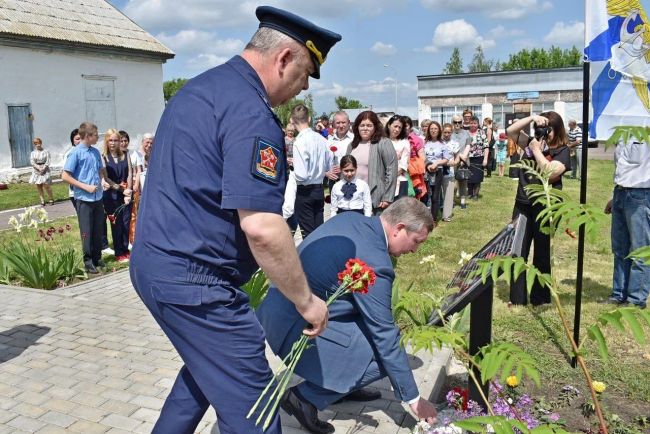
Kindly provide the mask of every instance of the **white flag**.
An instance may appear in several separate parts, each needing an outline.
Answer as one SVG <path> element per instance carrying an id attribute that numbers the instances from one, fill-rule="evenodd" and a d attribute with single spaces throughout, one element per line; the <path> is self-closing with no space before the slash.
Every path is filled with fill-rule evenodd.
<path id="1" fill-rule="evenodd" d="M 650 22 L 644 8 L 646 1 L 636 0 L 586 0 L 585 41 L 585 55 L 590 64 L 590 77 L 593 118 L 588 132 L 591 138 L 605 139 L 611 136 L 613 127 L 622 125 L 635 126 L 650 126 L 650 91 L 648 85 L 650 81 Z"/>

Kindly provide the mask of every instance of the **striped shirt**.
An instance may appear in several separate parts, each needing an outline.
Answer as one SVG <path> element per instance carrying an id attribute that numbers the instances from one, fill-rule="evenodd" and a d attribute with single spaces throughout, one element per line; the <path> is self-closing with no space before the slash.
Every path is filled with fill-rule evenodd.
<path id="1" fill-rule="evenodd" d="M 574 129 L 569 129 L 568 134 L 567 132 L 569 143 L 574 142 L 579 140 L 582 136 L 582 131 L 580 127 L 576 126 L 576 128 Z M 582 145 L 580 144 L 577 146 L 579 147 Z"/>

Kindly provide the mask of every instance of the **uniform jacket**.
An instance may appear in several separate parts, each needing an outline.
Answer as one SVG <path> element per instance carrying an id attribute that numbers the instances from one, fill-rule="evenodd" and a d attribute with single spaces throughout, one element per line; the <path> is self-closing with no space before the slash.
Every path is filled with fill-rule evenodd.
<path id="1" fill-rule="evenodd" d="M 328 327 L 320 336 L 311 342 L 312 346 L 306 350 L 296 368 L 296 373 L 307 381 L 333 391 L 344 393 L 352 390 L 359 381 L 374 357 L 389 377 L 397 398 L 406 401 L 418 397 L 418 390 L 409 366 L 406 353 L 399 345 L 400 335 L 391 313 L 391 298 L 394 273 L 387 247 L 386 237 L 379 217 L 366 217 L 356 213 L 343 213 L 332 218 L 319 227 L 299 247 L 300 258 L 312 291 L 322 299 L 326 299 L 337 285 L 337 273 L 343 270 L 347 259 L 359 258 L 374 268 L 378 278 L 367 294 L 344 295 L 330 306 Z M 258 309 L 257 315 L 266 333 L 267 340 L 274 353 L 284 359 L 306 324 L 291 302 L 280 293 L 275 287 L 271 287 L 266 298 Z"/>
<path id="2" fill-rule="evenodd" d="M 393 145 L 389 138 L 382 138 L 379 142 L 370 146 L 370 151 L 368 163 L 368 184 L 370 188 L 373 208 L 378 208 L 380 202 L 394 202 L 397 179 L 398 164 L 397 156 Z M 351 145 L 348 145 L 347 154 L 351 154 L 352 150 Z"/>

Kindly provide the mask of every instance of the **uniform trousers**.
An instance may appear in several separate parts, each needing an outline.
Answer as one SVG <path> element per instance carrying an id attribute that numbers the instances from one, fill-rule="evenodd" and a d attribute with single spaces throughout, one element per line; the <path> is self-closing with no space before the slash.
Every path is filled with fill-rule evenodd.
<path id="1" fill-rule="evenodd" d="M 533 255 L 533 265 L 542 273 L 551 273 L 550 248 L 550 238 L 548 234 L 544 234 L 540 229 L 540 223 L 536 218 L 543 209 L 541 204 L 531 205 L 516 201 L 513 212 L 513 219 L 522 213 L 527 219 L 522 244 L 522 248 L 521 257 L 527 260 L 530 252 L 531 243 L 534 242 Z M 527 305 L 527 298 L 526 273 L 522 272 L 517 279 L 511 283 L 510 292 L 510 302 L 516 305 Z M 539 305 L 551 302 L 551 297 L 550 290 L 546 287 L 541 285 L 536 278 L 530 293 L 530 301 L 532 305 Z"/>
<path id="2" fill-rule="evenodd" d="M 101 258 L 103 225 L 105 220 L 104 208 L 101 200 L 90 202 L 81 200 L 77 200 L 77 213 L 81 238 L 82 242 L 83 258 L 84 264 L 88 266 L 91 264 L 97 266 Z"/>
<path id="3" fill-rule="evenodd" d="M 210 405 L 216 410 L 220 434 L 267 433 L 281 433 L 280 417 L 277 413 L 266 432 L 255 425 L 256 415 L 250 419 L 245 419 L 247 414 L 273 376 L 265 355 L 265 334 L 248 302 L 248 297 L 240 290 L 227 285 L 218 276 L 196 275 L 185 281 L 178 281 L 181 272 L 151 259 L 153 255 L 140 250 L 136 243 L 130 269 L 132 281 L 138 294 L 181 357 L 184 363 L 167 398 L 152 432 L 156 434 L 192 434 Z M 214 301 L 207 303 L 201 302 L 207 290 Z"/>
<path id="4" fill-rule="evenodd" d="M 295 213 L 297 217 L 303 240 L 320 225 L 324 222 L 324 192 L 323 183 L 318 184 L 302 185 L 297 185 L 295 204 Z"/>

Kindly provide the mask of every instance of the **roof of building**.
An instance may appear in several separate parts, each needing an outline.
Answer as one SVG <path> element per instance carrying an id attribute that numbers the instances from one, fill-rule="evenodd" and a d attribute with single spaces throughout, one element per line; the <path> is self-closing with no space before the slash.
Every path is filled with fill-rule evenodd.
<path id="1" fill-rule="evenodd" d="M 92 46 L 100 46 L 157 54 L 164 58 L 174 57 L 174 53 L 105 0 L 1 0 L 0 5 L 0 36 L 10 36 L 33 40 L 43 40 Z"/>

